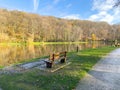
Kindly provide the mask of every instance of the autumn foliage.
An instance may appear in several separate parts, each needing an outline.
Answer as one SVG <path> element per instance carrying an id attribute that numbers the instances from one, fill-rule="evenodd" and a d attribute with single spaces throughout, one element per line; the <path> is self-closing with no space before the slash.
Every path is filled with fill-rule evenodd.
<path id="1" fill-rule="evenodd" d="M 35 14 L 18 11 L 9 11 L 5 9 L 0 9 L 0 42 L 35 42 L 48 41 L 46 42 L 53 41 L 82 41 L 87 39 L 88 40 L 94 39 L 95 40 L 108 40 L 119 39 L 120 37 L 120 25 L 109 25 L 108 23 L 104 22 L 95 22 L 84 20 L 69 20 L 58 18 L 57 18 L 50 16 L 42 16 Z M 91 36 L 94 32 L 95 37 L 95 39 L 93 35 L 91 38 Z"/>

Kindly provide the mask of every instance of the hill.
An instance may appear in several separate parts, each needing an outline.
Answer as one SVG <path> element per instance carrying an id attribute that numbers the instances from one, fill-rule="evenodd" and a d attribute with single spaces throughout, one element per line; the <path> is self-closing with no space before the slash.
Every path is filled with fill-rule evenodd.
<path id="1" fill-rule="evenodd" d="M 119 32 L 120 34 L 120 25 L 109 25 L 108 23 L 104 22 L 95 22 L 84 20 L 68 20 L 54 17 L 50 16 L 42 16 L 35 14 L 18 11 L 9 11 L 5 9 L 0 9 L 0 42 L 31 42 L 52 41 L 76 41 L 91 40 L 92 38 L 92 36 L 94 36 L 96 40 L 104 40 L 102 39 L 110 40 L 119 39 L 120 37 Z"/>

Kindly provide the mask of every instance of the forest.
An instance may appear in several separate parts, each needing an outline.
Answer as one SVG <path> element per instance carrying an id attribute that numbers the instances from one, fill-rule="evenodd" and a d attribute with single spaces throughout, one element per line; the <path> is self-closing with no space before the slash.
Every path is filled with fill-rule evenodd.
<path id="1" fill-rule="evenodd" d="M 15 10 L 12 11 L 4 9 L 0 9 L 0 42 L 4 43 L 5 42 L 74 42 L 78 41 L 95 40 L 111 40 L 120 39 L 120 25 L 118 24 L 111 25 L 106 22 L 96 22 L 85 20 L 70 20 L 59 18 L 54 17 L 50 16 L 43 16 L 31 13 L 24 12 Z"/>

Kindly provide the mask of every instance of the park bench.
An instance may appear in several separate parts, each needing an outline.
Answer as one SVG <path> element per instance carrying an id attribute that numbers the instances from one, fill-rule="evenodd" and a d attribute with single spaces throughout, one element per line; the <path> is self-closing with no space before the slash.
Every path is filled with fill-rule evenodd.
<path id="1" fill-rule="evenodd" d="M 55 61 L 57 61 L 61 63 L 65 63 L 66 61 L 66 56 L 67 52 L 65 50 L 64 52 L 56 53 L 51 54 L 48 59 L 49 60 L 45 60 L 46 64 L 47 69 L 48 68 L 52 68 L 53 64 L 55 64 Z"/>

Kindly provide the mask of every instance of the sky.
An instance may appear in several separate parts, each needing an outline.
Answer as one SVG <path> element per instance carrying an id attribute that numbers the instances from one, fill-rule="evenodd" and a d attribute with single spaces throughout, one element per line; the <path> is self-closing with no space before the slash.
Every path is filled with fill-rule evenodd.
<path id="1" fill-rule="evenodd" d="M 98 21 L 104 21 L 110 23 L 108 24 L 113 24 L 120 23 L 120 8 L 113 8 L 113 6 L 115 2 L 115 0 L 0 0 L 0 8 L 2 8 L 10 10 L 16 10 L 23 11 L 31 13 L 36 13 L 40 15 L 51 16 L 60 17 L 58 18 L 73 19 L 85 20 Z"/>

